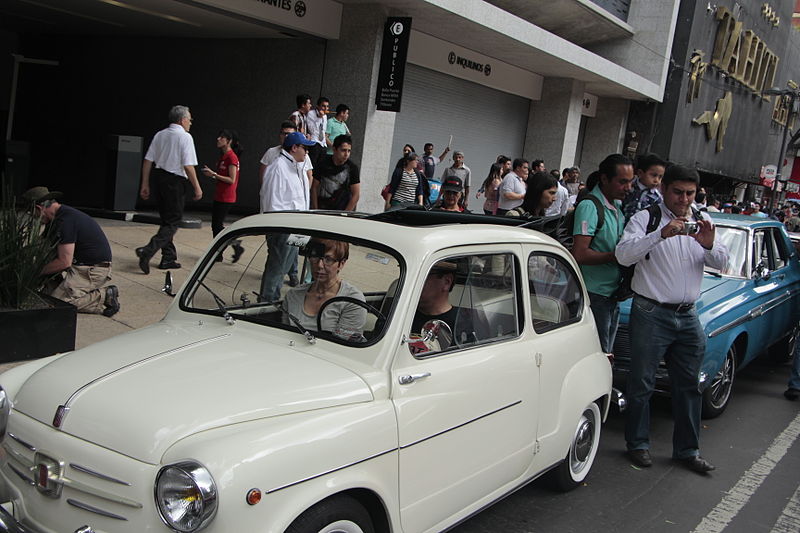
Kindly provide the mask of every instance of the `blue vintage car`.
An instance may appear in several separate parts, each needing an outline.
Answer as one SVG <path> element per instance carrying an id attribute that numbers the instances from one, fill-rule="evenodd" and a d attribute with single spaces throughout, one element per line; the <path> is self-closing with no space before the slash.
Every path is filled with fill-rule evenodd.
<path id="1" fill-rule="evenodd" d="M 720 237 L 730 252 L 728 264 L 721 272 L 707 267 L 697 305 L 700 320 L 707 335 L 707 345 L 700 376 L 703 393 L 703 418 L 711 418 L 721 415 L 731 399 L 736 372 L 761 354 L 766 353 L 783 362 L 791 356 L 797 338 L 800 315 L 800 265 L 798 254 L 782 224 L 773 220 L 742 215 L 714 213 L 712 217 Z M 621 304 L 620 325 L 614 346 L 615 362 L 615 380 L 623 385 L 629 371 L 630 351 L 628 324 L 632 299 Z M 656 391 L 669 392 L 666 366 L 662 361 L 657 376 Z"/>

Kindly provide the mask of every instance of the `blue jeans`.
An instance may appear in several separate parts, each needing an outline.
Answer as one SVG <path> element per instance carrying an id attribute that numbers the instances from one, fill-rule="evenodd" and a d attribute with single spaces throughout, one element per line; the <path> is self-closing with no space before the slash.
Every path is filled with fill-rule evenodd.
<path id="1" fill-rule="evenodd" d="M 792 369 L 790 377 L 788 384 L 788 387 L 793 389 L 800 390 L 800 338 L 796 343 L 794 352 L 793 357 Z"/>
<path id="2" fill-rule="evenodd" d="M 260 293 L 261 297 L 261 301 L 276 301 L 280 299 L 280 290 L 283 284 L 283 278 L 298 254 L 298 248 L 287 244 L 289 234 L 280 233 L 278 234 L 270 234 L 267 238 L 267 245 L 268 255 L 266 260 L 265 269 L 262 277 Z"/>
<path id="3" fill-rule="evenodd" d="M 612 298 L 589 292 L 590 305 L 595 321 L 599 337 L 602 350 L 606 353 L 612 353 L 619 320 L 619 305 L 617 301 Z"/>
<path id="4" fill-rule="evenodd" d="M 650 449 L 649 435 L 650 417 L 649 403 L 655 384 L 655 374 L 662 356 L 667 366 L 671 388 L 673 426 L 673 457 L 682 459 L 699 455 L 699 433 L 701 416 L 702 398 L 699 388 L 699 373 L 705 350 L 705 335 L 694 308 L 679 312 L 658 305 L 639 296 L 635 296 L 632 304 L 630 321 L 631 365 L 626 394 L 628 402 L 625 431 L 627 450 Z"/>

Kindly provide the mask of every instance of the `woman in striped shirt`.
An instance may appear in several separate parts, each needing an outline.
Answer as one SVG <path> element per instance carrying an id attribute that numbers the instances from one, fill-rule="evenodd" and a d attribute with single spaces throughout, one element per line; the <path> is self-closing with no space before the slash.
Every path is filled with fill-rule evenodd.
<path id="1" fill-rule="evenodd" d="M 400 203 L 415 203 L 423 206 L 423 201 L 424 189 L 422 181 L 424 179 L 418 169 L 418 157 L 416 153 L 411 152 L 403 158 L 403 166 L 394 170 L 391 180 L 388 194 L 386 198 L 385 210 L 402 204 Z"/>

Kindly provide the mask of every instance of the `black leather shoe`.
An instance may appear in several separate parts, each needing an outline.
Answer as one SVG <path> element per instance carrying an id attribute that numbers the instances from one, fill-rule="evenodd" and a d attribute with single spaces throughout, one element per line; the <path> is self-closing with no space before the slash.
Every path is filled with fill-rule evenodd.
<path id="1" fill-rule="evenodd" d="M 800 390 L 793 388 L 789 387 L 784 393 L 784 395 L 788 400 L 793 401 L 797 400 L 800 396 Z"/>
<path id="2" fill-rule="evenodd" d="M 144 274 L 149 274 L 150 272 L 149 260 L 150 258 L 145 255 L 144 247 L 140 247 L 135 249 L 135 253 L 139 259 L 138 263 L 140 268 Z"/>
<path id="3" fill-rule="evenodd" d="M 118 287 L 114 285 L 110 285 L 106 288 L 106 292 L 104 302 L 105 308 L 102 313 L 105 317 L 110 317 L 117 313 L 120 310 L 119 295 Z"/>
<path id="4" fill-rule="evenodd" d="M 634 450 L 628 450 L 627 455 L 631 462 L 635 465 L 641 467 L 652 467 L 652 460 L 648 449 L 636 449 Z"/>
<path id="5" fill-rule="evenodd" d="M 176 261 L 163 261 L 159 264 L 158 268 L 162 270 L 173 269 L 179 269 L 181 268 L 181 264 Z"/>
<path id="6" fill-rule="evenodd" d="M 236 263 L 241 257 L 244 252 L 244 247 L 237 241 L 232 244 L 233 252 L 232 263 Z"/>
<path id="7" fill-rule="evenodd" d="M 698 455 L 689 458 L 681 459 L 679 460 L 682 462 L 691 470 L 698 473 L 704 474 L 709 472 L 715 470 L 715 466 L 708 461 Z"/>

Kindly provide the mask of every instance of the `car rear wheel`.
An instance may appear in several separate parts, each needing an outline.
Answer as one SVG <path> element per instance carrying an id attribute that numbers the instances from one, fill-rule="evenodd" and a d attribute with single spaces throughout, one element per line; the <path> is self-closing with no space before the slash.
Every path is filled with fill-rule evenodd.
<path id="1" fill-rule="evenodd" d="M 581 415 L 572 438 L 567 456 L 561 464 L 549 473 L 550 480 L 556 489 L 563 491 L 571 490 L 578 486 L 587 476 L 593 464 L 598 448 L 602 421 L 598 405 L 594 402 L 585 408 Z"/>
<path id="2" fill-rule="evenodd" d="M 727 353 L 725 359 L 721 367 L 712 379 L 709 385 L 704 391 L 702 397 L 702 417 L 707 419 L 719 416 L 726 408 L 731 397 L 736 368 L 736 348 L 732 344 Z"/>
<path id="3" fill-rule="evenodd" d="M 337 495 L 321 502 L 310 508 L 293 521 L 291 525 L 287 528 L 286 533 L 375 533 L 368 511 L 355 499 L 346 495 Z"/>

